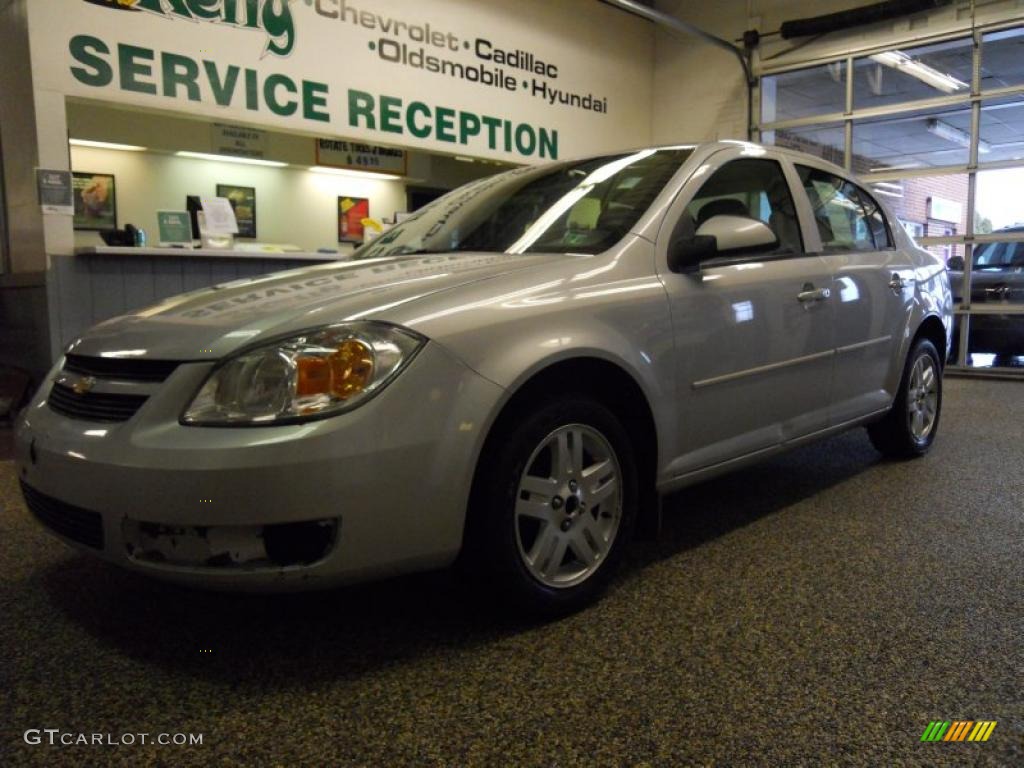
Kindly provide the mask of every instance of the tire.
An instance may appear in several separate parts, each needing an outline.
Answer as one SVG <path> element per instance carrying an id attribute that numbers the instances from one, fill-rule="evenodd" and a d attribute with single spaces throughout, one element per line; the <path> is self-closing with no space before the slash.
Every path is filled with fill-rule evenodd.
<path id="1" fill-rule="evenodd" d="M 906 360 L 899 390 L 891 410 L 883 419 L 869 426 L 868 431 L 871 442 L 878 451 L 889 458 L 906 459 L 922 456 L 930 449 L 936 437 L 941 413 L 942 397 L 942 367 L 939 355 L 933 343 L 922 337 L 914 343 Z"/>
<path id="2" fill-rule="evenodd" d="M 619 419 L 602 403 L 585 396 L 565 396 L 521 418 L 508 419 L 488 443 L 478 468 L 469 513 L 469 522 L 463 555 L 471 570 L 487 578 L 521 612 L 543 617 L 565 615 L 586 606 L 604 591 L 631 538 L 635 526 L 638 497 L 637 471 L 631 442 Z M 556 452 L 570 461 L 558 461 Z"/>

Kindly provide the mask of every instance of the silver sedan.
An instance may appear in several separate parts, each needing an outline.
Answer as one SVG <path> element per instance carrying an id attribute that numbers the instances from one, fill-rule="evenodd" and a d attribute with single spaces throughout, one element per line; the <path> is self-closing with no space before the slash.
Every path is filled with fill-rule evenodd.
<path id="1" fill-rule="evenodd" d="M 159 577 L 216 588 L 263 590 L 322 586 L 464 563 L 521 606 L 549 613 L 575 609 L 601 592 L 635 530 L 656 531 L 662 494 L 818 438 L 862 425 L 883 454 L 908 458 L 924 454 L 936 438 L 953 305 L 945 266 L 913 243 L 870 192 L 832 165 L 800 153 L 737 142 L 647 149 L 515 170 L 459 188 L 358 250 L 353 259 L 194 291 L 99 325 L 68 346 L 16 427 L 18 469 L 29 510 L 62 540 L 117 564 Z"/>

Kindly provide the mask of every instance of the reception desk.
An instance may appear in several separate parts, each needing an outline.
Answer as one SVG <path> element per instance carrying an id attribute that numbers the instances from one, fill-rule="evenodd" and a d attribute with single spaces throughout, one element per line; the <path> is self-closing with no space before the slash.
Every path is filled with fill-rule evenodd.
<path id="1" fill-rule="evenodd" d="M 238 279 L 346 259 L 348 253 L 290 252 L 239 250 L 91 246 L 77 249 L 73 255 L 51 255 L 47 283 L 47 290 L 52 358 L 56 358 L 69 342 L 96 323 L 154 303 L 177 294 Z"/>

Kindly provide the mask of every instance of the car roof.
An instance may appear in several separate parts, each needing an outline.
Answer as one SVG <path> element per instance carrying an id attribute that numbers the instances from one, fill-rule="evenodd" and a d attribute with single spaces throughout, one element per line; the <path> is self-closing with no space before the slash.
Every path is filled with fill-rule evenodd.
<path id="1" fill-rule="evenodd" d="M 849 172 L 840 166 L 817 156 L 785 147 L 762 144 L 750 141 L 721 139 L 721 140 L 698 142 L 675 142 L 663 144 L 631 147 L 599 154 L 591 154 L 568 158 L 556 162 L 570 162 L 584 160 L 595 157 L 625 154 L 652 150 L 692 149 L 694 153 L 706 157 L 722 150 L 739 147 L 743 147 L 778 156 L 783 156 L 795 162 L 817 167 L 845 178 L 854 178 L 856 175 Z"/>

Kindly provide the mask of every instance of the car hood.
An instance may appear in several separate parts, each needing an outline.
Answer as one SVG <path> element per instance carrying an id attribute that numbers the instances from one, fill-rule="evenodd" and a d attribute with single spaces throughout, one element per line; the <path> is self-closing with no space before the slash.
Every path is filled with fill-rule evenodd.
<path id="1" fill-rule="evenodd" d="M 551 262 L 581 257 L 559 254 L 450 253 L 395 257 L 354 262 L 335 262 L 227 283 L 176 296 L 150 307 L 99 324 L 72 343 L 68 350 L 81 355 L 183 360 L 216 359 L 262 339 L 350 319 L 388 319 L 388 311 L 435 294 Z"/>

